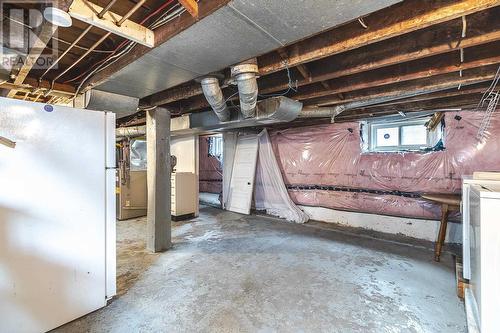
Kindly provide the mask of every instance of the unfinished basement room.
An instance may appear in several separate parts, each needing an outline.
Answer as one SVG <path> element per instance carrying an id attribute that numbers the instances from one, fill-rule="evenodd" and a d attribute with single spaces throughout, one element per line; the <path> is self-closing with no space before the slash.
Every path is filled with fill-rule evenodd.
<path id="1" fill-rule="evenodd" d="M 260 332 L 500 333 L 500 0 L 1 0 L 0 133 L 0 333 Z"/>

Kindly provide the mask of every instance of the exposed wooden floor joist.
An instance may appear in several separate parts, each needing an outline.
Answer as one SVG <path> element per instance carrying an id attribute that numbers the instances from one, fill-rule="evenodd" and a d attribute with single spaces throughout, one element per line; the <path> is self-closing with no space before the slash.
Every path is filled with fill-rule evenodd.
<path id="1" fill-rule="evenodd" d="M 212 0 L 208 1 L 201 1 L 198 5 L 198 16 L 194 17 L 188 12 L 179 16 L 179 17 L 168 24 L 160 27 L 154 31 L 155 33 L 155 46 L 157 47 L 176 35 L 188 28 L 201 19 L 211 14 L 228 3 L 231 0 Z M 104 82 L 107 78 L 126 66 L 139 58 L 150 50 L 149 48 L 141 45 L 139 45 L 134 48 L 128 54 L 98 73 L 88 80 L 82 91 L 85 91 Z"/>
<path id="2" fill-rule="evenodd" d="M 259 76 L 258 82 L 260 98 L 285 93 L 287 97 L 301 101 L 308 106 L 324 106 L 347 105 L 358 109 L 382 103 L 388 107 L 416 102 L 434 101 L 438 102 L 451 96 L 465 98 L 473 94 L 447 92 L 452 87 L 478 84 L 493 78 L 492 73 L 500 61 L 500 0 L 407 0 L 364 16 L 363 25 L 354 20 L 265 54 L 258 56 Z M 210 108 L 199 84 L 193 80 L 141 99 L 140 106 L 145 107 L 162 105 L 178 113 L 194 112 Z M 198 2 L 198 16 L 193 12 L 193 1 L 186 1 L 181 4 L 190 8 L 190 13 L 185 12 L 155 30 L 155 46 L 159 45 L 226 5 L 230 0 L 217 0 Z M 150 49 L 142 45 L 136 45 L 128 53 L 95 74 L 82 86 L 81 93 L 101 83 L 110 76 L 147 53 Z M 27 75 L 21 84 L 6 82 L 1 88 L 17 89 L 29 98 L 34 98 L 50 89 L 50 80 L 37 82 L 37 78 Z M 65 85 L 55 81 L 52 92 L 62 97 L 73 94 L 79 81 L 67 80 Z M 237 87 L 229 85 L 229 69 L 224 67 L 225 79 L 222 83 L 224 96 L 232 96 L 229 105 L 238 104 Z M 14 90 L 13 94 L 18 98 L 26 97 Z M 169 4 L 163 4 L 156 13 L 160 13 Z M 145 17 L 157 8 L 152 8 L 140 17 Z"/>
<path id="3" fill-rule="evenodd" d="M 307 67 L 307 72 L 298 70 L 301 74 L 297 78 L 296 83 L 299 88 L 298 97 L 303 93 L 316 92 L 320 95 L 327 94 L 330 89 L 332 94 L 347 91 L 342 89 L 337 91 L 335 83 L 328 80 L 358 73 L 363 73 L 403 63 L 449 53 L 453 53 L 458 60 L 461 47 L 468 55 L 469 48 L 500 40 L 500 28 L 497 18 L 500 13 L 500 8 L 496 8 L 470 15 L 467 19 L 466 36 L 462 37 L 463 22 L 461 18 L 446 22 L 414 32 L 404 34 L 384 41 L 366 45 L 360 48 L 326 57 L 311 63 L 313 66 Z M 209 107 L 202 95 L 201 87 L 197 83 L 192 82 L 155 94 L 140 102 L 144 105 L 166 104 L 179 101 L 170 105 L 176 109 L 182 108 L 186 112 Z M 288 80 L 285 71 L 270 74 L 259 78 L 259 92 L 263 94 L 275 93 L 288 89 Z M 451 70 L 456 61 L 452 60 L 446 70 L 435 67 L 434 75 Z M 464 69 L 483 65 L 479 62 L 463 64 Z M 224 90 L 227 96 L 233 93 L 234 88 L 229 87 Z M 266 57 L 274 57 L 277 53 L 259 57 L 259 64 Z M 490 58 L 491 62 L 486 61 L 486 65 L 496 61 Z M 281 52 L 280 59 L 286 54 Z M 316 86 L 310 86 L 318 82 Z"/>
<path id="4" fill-rule="evenodd" d="M 499 5 L 499 0 L 493 0 L 431 1 L 409 0 L 380 11 L 371 14 L 363 18 L 369 29 L 354 28 L 350 25 L 342 26 L 333 33 L 329 31 L 300 42 L 295 45 L 299 52 L 289 58 L 286 65 L 280 60 L 262 58 L 259 67 L 259 73 L 263 75 L 282 70 L 289 66 L 293 66 L 321 59 L 331 55 L 355 49 L 362 46 L 391 38 L 467 15 Z"/>
<path id="5" fill-rule="evenodd" d="M 308 100 L 306 105 L 321 106 L 327 106 L 352 103 L 374 101 L 370 104 L 376 104 L 384 102 L 382 99 L 388 101 L 406 98 L 411 98 L 415 96 L 444 90 L 460 86 L 465 86 L 490 80 L 494 78 L 498 66 L 494 65 L 463 71 L 462 77 L 457 73 L 453 73 L 438 75 L 434 77 L 402 82 L 375 88 L 365 89 L 344 94 L 344 100 L 334 96 L 329 96 Z"/>
<path id="6" fill-rule="evenodd" d="M 437 101 L 432 100 L 430 101 L 421 101 L 409 103 L 402 103 L 394 106 L 374 107 L 367 109 L 362 109 L 350 111 L 347 111 L 335 117 L 335 121 L 343 122 L 342 121 L 354 120 L 365 117 L 381 116 L 393 114 L 403 110 L 405 113 L 410 112 L 432 111 L 450 108 L 457 109 L 472 109 L 476 106 L 480 99 L 482 94 L 475 93 L 473 94 L 467 94 L 457 97 L 456 96 L 444 98 Z"/>

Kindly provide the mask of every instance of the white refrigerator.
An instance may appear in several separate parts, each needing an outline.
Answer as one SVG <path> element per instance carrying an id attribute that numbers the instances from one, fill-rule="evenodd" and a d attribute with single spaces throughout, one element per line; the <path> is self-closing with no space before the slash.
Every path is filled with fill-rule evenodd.
<path id="1" fill-rule="evenodd" d="M 15 146 L 0 144 L 0 332 L 45 332 L 102 307 L 116 292 L 115 173 L 115 114 L 0 98 L 0 137 L 4 138 L 3 142 L 15 142 Z"/>

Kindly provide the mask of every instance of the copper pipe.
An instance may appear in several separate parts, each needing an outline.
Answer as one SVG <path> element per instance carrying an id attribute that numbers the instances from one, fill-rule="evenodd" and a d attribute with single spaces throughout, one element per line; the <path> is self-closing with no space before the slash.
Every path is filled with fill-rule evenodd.
<path id="1" fill-rule="evenodd" d="M 126 20 L 146 2 L 146 0 L 140 0 L 133 8 L 120 19 L 121 20 L 116 23 L 117 26 L 121 26 L 124 22 Z"/>

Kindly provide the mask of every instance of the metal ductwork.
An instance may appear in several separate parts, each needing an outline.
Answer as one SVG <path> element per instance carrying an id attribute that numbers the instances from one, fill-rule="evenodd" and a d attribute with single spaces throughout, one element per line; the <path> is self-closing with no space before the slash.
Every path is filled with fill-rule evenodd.
<path id="1" fill-rule="evenodd" d="M 120 127 L 119 127 L 115 129 L 115 134 L 117 138 L 135 137 L 140 136 L 145 136 L 146 134 L 146 127 L 147 126 L 144 125 L 140 126 Z"/>
<path id="2" fill-rule="evenodd" d="M 344 105 L 339 105 L 332 107 L 304 107 L 298 116 L 298 118 L 330 118 L 332 123 L 334 122 L 334 118 L 341 113 L 347 109 Z"/>
<path id="3" fill-rule="evenodd" d="M 107 111 L 112 112 L 116 114 L 116 118 L 119 118 L 136 113 L 139 105 L 139 98 L 132 97 L 93 89 L 83 95 L 84 103 L 83 107 L 87 109 L 95 110 L 100 111 Z"/>
<path id="4" fill-rule="evenodd" d="M 250 118 L 254 117 L 257 103 L 258 89 L 257 81 L 258 67 L 255 59 L 253 59 L 234 66 L 231 69 L 231 77 L 238 86 L 240 105 L 241 112 L 245 118 Z"/>
<path id="5" fill-rule="evenodd" d="M 116 136 L 117 140 L 124 138 L 130 138 L 142 136 L 146 136 L 146 125 L 137 126 L 121 127 L 116 128 Z M 171 132 L 189 129 L 190 127 L 190 120 L 189 115 L 183 115 L 179 117 L 171 118 L 170 123 L 170 128 Z M 213 111 L 209 113 L 213 115 Z"/>
<path id="6" fill-rule="evenodd" d="M 215 132 L 236 129 L 269 125 L 288 122 L 297 118 L 302 108 L 302 103 L 283 96 L 266 99 L 258 102 L 255 112 L 255 117 L 251 118 L 245 118 L 240 114 L 229 121 L 221 123 L 212 111 L 198 112 L 189 114 L 189 128 L 180 129 L 171 131 L 171 135 L 175 136 L 191 134 L 199 134 Z"/>
<path id="7" fill-rule="evenodd" d="M 230 117 L 230 113 L 227 107 L 226 102 L 219 84 L 219 79 L 215 76 L 208 76 L 201 79 L 200 84 L 201 82 L 203 92 L 205 97 L 215 113 L 221 122 L 229 121 Z"/>

